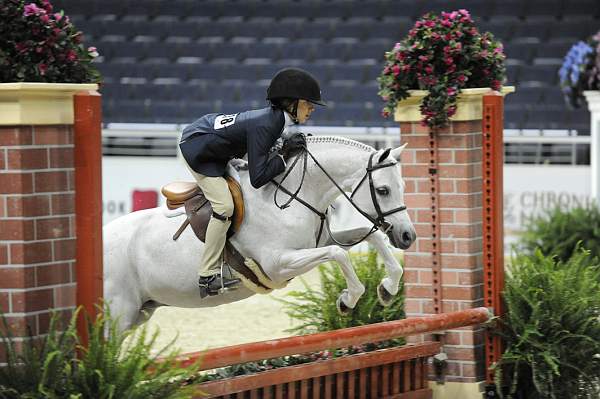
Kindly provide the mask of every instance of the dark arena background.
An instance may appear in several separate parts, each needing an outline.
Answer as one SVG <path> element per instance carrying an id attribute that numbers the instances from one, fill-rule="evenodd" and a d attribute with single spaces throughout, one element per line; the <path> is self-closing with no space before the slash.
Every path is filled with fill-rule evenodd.
<path id="1" fill-rule="evenodd" d="M 100 54 L 98 66 L 104 77 L 101 91 L 104 97 L 104 122 L 187 123 L 207 112 L 227 112 L 264 106 L 266 85 L 276 71 L 285 66 L 300 66 L 312 72 L 323 84 L 323 95 L 332 106 L 314 114 L 309 123 L 320 126 L 393 126 L 394 121 L 380 117 L 381 105 L 376 78 L 381 72 L 384 52 L 406 35 L 416 19 L 424 12 L 464 8 L 470 11 L 481 31 L 490 31 L 504 43 L 507 60 L 507 84 L 519 88 L 506 104 L 505 129 L 560 129 L 572 134 L 589 135 L 589 112 L 585 109 L 570 110 L 566 108 L 558 83 L 558 70 L 567 51 L 578 40 L 583 40 L 600 28 L 600 2 L 583 0 L 505 1 L 472 0 L 468 1 L 235 1 L 149 0 L 136 1 L 110 0 L 98 1 L 56 0 L 55 6 L 64 10 L 84 33 L 86 44 L 96 46 Z"/>

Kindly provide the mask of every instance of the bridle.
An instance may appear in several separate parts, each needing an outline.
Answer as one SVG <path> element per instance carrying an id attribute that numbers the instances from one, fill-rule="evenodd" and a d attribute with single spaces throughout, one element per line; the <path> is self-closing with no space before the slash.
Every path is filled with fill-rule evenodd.
<path id="1" fill-rule="evenodd" d="M 329 235 L 335 244 L 342 246 L 353 246 L 363 241 L 377 230 L 383 227 L 383 232 L 386 233 L 394 227 L 384 219 L 386 217 L 395 213 L 404 211 L 408 208 L 403 205 L 388 211 L 382 211 L 376 195 L 372 174 L 376 170 L 391 167 L 396 165 L 396 163 L 390 162 L 373 166 L 373 159 L 375 152 L 370 155 L 365 174 L 359 182 L 354 188 L 350 196 L 336 182 L 308 149 L 305 146 L 280 181 L 272 180 L 270 181 L 277 186 L 274 195 L 274 202 L 277 207 L 283 210 L 294 200 L 299 202 L 320 217 L 321 221 L 319 231 L 316 242 L 318 245 L 324 226 L 326 227 Z M 373 225 L 370 231 L 364 236 L 355 242 L 347 243 L 342 243 L 336 240 L 332 234 L 327 216 L 327 210 L 324 214 L 299 197 L 298 194 L 303 184 L 306 172 L 308 155 L 310 156 L 317 166 L 359 213 L 369 220 Z M 359 188 L 368 178 L 371 198 L 378 217 L 373 217 L 359 207 L 352 199 Z M 303 159 L 303 166 L 302 177 L 299 185 L 294 194 L 281 185 L 285 179 L 286 179 L 298 163 L 300 159 Z M 277 195 L 279 190 L 290 196 L 289 200 L 281 206 L 278 202 Z"/>

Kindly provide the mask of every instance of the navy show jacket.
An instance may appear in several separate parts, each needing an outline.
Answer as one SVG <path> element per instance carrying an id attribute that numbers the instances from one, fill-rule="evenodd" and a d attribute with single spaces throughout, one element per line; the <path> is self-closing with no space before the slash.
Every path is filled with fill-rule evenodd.
<path id="1" fill-rule="evenodd" d="M 179 145 L 183 156 L 190 167 L 198 173 L 207 176 L 224 176 L 228 161 L 234 158 L 242 158 L 247 152 L 250 178 L 253 187 L 258 188 L 266 184 L 276 176 L 285 170 L 284 160 L 278 156 L 269 156 L 269 151 L 283 132 L 285 121 L 284 112 L 279 109 L 269 107 L 256 110 L 251 110 L 230 115 L 214 113 L 205 115 L 186 127 L 183 131 Z"/>

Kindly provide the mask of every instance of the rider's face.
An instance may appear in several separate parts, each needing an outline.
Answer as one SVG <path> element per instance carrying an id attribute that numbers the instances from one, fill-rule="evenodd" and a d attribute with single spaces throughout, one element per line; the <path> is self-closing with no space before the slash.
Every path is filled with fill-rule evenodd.
<path id="1" fill-rule="evenodd" d="M 310 102 L 302 99 L 298 100 L 297 117 L 300 123 L 305 123 L 309 118 L 314 109 L 314 105 Z"/>

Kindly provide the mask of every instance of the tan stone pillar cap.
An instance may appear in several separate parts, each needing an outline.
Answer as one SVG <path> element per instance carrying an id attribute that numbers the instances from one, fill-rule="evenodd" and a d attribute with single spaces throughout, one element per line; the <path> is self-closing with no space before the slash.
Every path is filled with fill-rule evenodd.
<path id="1" fill-rule="evenodd" d="M 77 84 L 73 83 L 50 83 L 17 82 L 13 83 L 0 83 L 0 125 L 44 125 L 73 124 L 73 94 L 82 91 L 92 91 L 98 89 L 98 85 L 94 83 Z"/>

